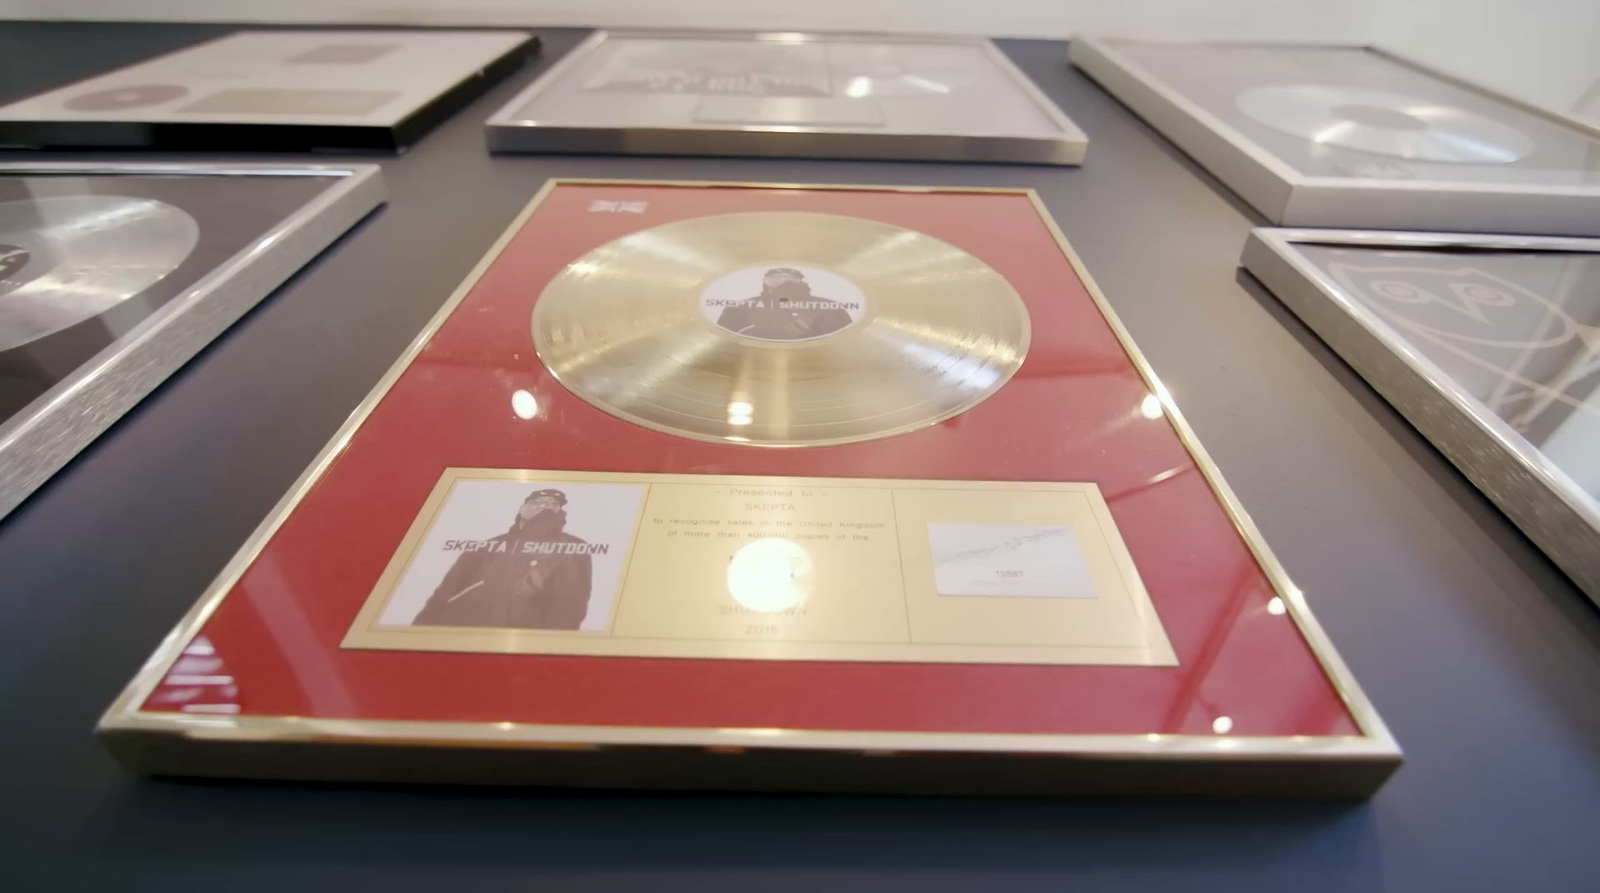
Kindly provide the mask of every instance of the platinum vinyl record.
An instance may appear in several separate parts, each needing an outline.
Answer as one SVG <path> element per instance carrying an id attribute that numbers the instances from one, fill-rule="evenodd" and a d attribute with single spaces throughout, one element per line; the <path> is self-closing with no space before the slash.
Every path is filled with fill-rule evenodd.
<path id="1" fill-rule="evenodd" d="M 0 351 L 16 348 L 89 319 L 143 292 L 176 269 L 197 245 L 200 230 L 192 217 L 181 209 L 153 199 L 98 195 L 77 195 L 0 203 Z"/>
<path id="2" fill-rule="evenodd" d="M 99 90 L 67 99 L 63 104 L 65 108 L 75 111 L 90 112 L 119 111 L 162 104 L 182 98 L 190 92 L 186 87 L 170 84 L 144 84 Z"/>
<path id="3" fill-rule="evenodd" d="M 570 264 L 545 287 L 532 313 L 533 341 L 540 358 L 566 388 L 603 411 L 651 429 L 698 440 L 757 446 L 786 447 L 851 443 L 913 431 L 967 411 L 999 390 L 1022 364 L 1030 339 L 1029 314 L 1019 294 L 1000 273 L 961 249 L 911 229 L 859 218 L 806 212 L 749 212 L 688 219 L 636 232 L 595 249 Z"/>
<path id="4" fill-rule="evenodd" d="M 1535 144 L 1526 134 L 1504 123 L 1443 104 L 1384 91 L 1310 84 L 1260 86 L 1240 93 L 1235 101 L 1240 111 L 1265 126 L 1315 143 L 1418 161 L 1458 163 L 1499 164 L 1514 162 L 1532 153 Z"/>

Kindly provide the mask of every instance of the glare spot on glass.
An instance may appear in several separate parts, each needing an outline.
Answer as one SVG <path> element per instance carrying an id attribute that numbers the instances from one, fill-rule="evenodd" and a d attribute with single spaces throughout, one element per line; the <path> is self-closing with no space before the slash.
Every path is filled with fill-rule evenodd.
<path id="1" fill-rule="evenodd" d="M 907 74 L 902 76 L 906 82 L 911 83 L 931 92 L 946 94 L 952 92 L 952 87 L 946 84 L 916 75 Z"/>
<path id="2" fill-rule="evenodd" d="M 1163 412 L 1161 402 L 1157 396 L 1153 394 L 1147 394 L 1140 403 L 1140 412 L 1143 417 L 1147 419 L 1154 420 L 1160 418 Z"/>
<path id="3" fill-rule="evenodd" d="M 753 406 L 749 402 L 739 401 L 729 402 L 727 409 L 729 415 L 753 415 Z"/>
<path id="4" fill-rule="evenodd" d="M 730 415 L 727 422 L 731 425 L 740 426 L 752 424 L 753 419 L 749 416 L 736 416 Z"/>
<path id="5" fill-rule="evenodd" d="M 859 76 L 850 79 L 845 88 L 846 95 L 853 98 L 860 98 L 869 95 L 871 91 L 871 83 L 870 78 Z"/>
<path id="6" fill-rule="evenodd" d="M 520 419 L 532 419 L 537 415 L 539 407 L 535 396 L 527 390 L 519 389 L 513 393 L 511 402 L 513 411 Z"/>
<path id="7" fill-rule="evenodd" d="M 1269 602 L 1267 606 L 1268 613 L 1274 615 L 1284 615 L 1286 612 L 1286 607 L 1281 597 L 1274 596 Z"/>
<path id="8" fill-rule="evenodd" d="M 504 731 L 510 731 L 515 728 L 515 724 L 508 721 L 504 721 L 496 723 L 496 727 Z"/>
<path id="9" fill-rule="evenodd" d="M 1217 734 L 1227 734 L 1233 729 L 1233 720 L 1228 716 L 1219 716 L 1213 721 L 1212 725 L 1213 731 Z"/>
<path id="10" fill-rule="evenodd" d="M 1316 132 L 1312 137 L 1312 141 L 1319 144 L 1324 144 L 1335 142 L 1344 137 L 1356 125 L 1352 122 L 1340 121 Z"/>
<path id="11" fill-rule="evenodd" d="M 746 443 L 750 442 L 750 438 L 736 435 L 727 435 L 723 438 L 728 441 Z"/>
<path id="12" fill-rule="evenodd" d="M 1157 733 L 1150 733 L 1145 736 L 1147 741 L 1154 743 L 1162 741 L 1162 736 Z"/>
<path id="13" fill-rule="evenodd" d="M 596 272 L 600 268 L 597 263 L 585 261 L 576 261 L 568 265 L 568 271 L 572 274 L 578 276 L 587 276 Z"/>
<path id="14" fill-rule="evenodd" d="M 729 594 L 742 606 L 756 612 L 771 613 L 785 611 L 798 605 L 809 592 L 813 574 L 813 560 L 804 548 L 789 540 L 778 538 L 755 540 L 740 548 L 730 560 L 726 576 Z"/>

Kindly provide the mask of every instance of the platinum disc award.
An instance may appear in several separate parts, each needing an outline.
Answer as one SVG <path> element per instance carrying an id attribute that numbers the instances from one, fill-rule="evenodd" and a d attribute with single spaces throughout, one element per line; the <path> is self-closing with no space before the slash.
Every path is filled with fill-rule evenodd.
<path id="1" fill-rule="evenodd" d="M 1509 125 L 1449 106 L 1385 91 L 1307 84 L 1265 86 L 1246 90 L 1236 98 L 1240 111 L 1267 127 L 1320 144 L 1419 161 L 1486 164 L 1515 162 L 1534 151 L 1531 138 Z"/>
<path id="2" fill-rule="evenodd" d="M 47 197 L 0 203 L 0 351 L 15 348 L 87 320 L 144 291 L 176 269 L 196 246 L 200 228 L 188 213 L 155 199 L 97 195 Z"/>

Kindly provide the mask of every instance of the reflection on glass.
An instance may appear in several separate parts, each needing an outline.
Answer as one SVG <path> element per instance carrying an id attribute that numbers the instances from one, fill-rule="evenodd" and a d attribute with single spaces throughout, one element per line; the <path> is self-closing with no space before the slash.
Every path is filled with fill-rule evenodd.
<path id="1" fill-rule="evenodd" d="M 1583 130 L 1515 107 L 1495 97 L 1433 75 L 1366 48 L 1164 43 L 1137 41 L 1114 42 L 1128 60 L 1264 150 L 1305 175 L 1318 176 L 1567 186 L 1596 183 L 1599 142 Z"/>
<path id="2" fill-rule="evenodd" d="M 1140 403 L 1140 412 L 1143 417 L 1150 420 L 1154 420 L 1162 417 L 1162 407 L 1159 398 L 1152 394 L 1147 394 Z"/>
<path id="3" fill-rule="evenodd" d="M 538 413 L 538 401 L 532 393 L 526 390 L 518 389 L 512 395 L 512 404 L 513 412 L 521 419 L 534 419 Z"/>
<path id="4" fill-rule="evenodd" d="M 1600 496 L 1600 451 L 1593 446 L 1600 435 L 1600 254 L 1571 252 L 1406 250 L 1390 251 L 1305 245 L 1298 247 L 1351 300 L 1375 314 L 1412 349 L 1443 370 L 1453 388 L 1476 399 L 1528 441 L 1592 496 Z"/>
<path id="5" fill-rule="evenodd" d="M 155 697 L 155 703 L 175 707 L 185 713 L 234 715 L 240 712 L 239 691 L 236 679 L 226 671 L 226 667 L 209 640 L 203 635 L 195 638 L 184 650 L 164 679 L 164 687 Z"/>
<path id="6" fill-rule="evenodd" d="M 796 543 L 785 539 L 774 538 L 754 541 L 740 548 L 731 559 L 727 573 L 727 584 L 730 595 L 745 608 L 762 613 L 775 613 L 795 607 L 810 593 L 814 575 L 814 565 L 808 552 Z"/>
<path id="7" fill-rule="evenodd" d="M 1212 726 L 1214 732 L 1218 734 L 1227 734 L 1233 729 L 1233 721 L 1231 717 L 1227 716 L 1219 716 L 1213 721 Z"/>

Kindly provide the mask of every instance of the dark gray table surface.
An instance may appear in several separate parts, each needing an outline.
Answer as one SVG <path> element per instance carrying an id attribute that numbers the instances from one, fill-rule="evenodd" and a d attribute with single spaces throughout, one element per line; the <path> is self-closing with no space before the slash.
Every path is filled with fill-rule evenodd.
<path id="1" fill-rule="evenodd" d="M 488 156 L 481 122 L 583 34 L 550 30 L 543 57 L 453 117 L 400 158 L 383 158 L 391 200 L 161 387 L 0 526 L 0 887 L 11 890 L 143 887 L 277 890 L 350 884 L 393 891 L 524 886 L 551 889 L 969 889 L 1490 891 L 1600 889 L 1600 613 L 1407 424 L 1235 264 L 1254 214 L 1067 63 L 1062 42 L 1010 41 L 1003 46 L 1092 138 L 1082 169 L 798 161 Z M 544 179 L 556 175 L 846 183 L 1032 186 L 1039 191 L 1406 749 L 1408 763 L 1370 804 L 628 795 L 180 783 L 127 777 L 89 735 L 95 718 Z M 0 23 L 0 100 L 7 101 L 223 32 L 215 26 Z M 154 157 L 7 153 L 0 159 Z"/>

